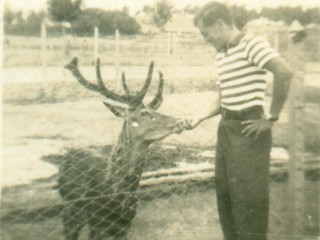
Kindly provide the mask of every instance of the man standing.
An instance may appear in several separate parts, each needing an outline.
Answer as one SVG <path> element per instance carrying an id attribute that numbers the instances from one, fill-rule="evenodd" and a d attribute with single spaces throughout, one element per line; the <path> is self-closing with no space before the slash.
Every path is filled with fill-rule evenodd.
<path id="1" fill-rule="evenodd" d="M 219 96 L 213 100 L 211 107 L 204 113 L 182 120 L 182 126 L 187 129 L 193 129 L 201 122 L 216 115 L 221 114 L 222 118 L 218 128 L 218 136 L 215 169 L 218 210 L 223 233 L 226 240 L 267 240 L 269 197 L 269 156 L 271 148 L 271 128 L 278 119 L 288 94 L 289 84 L 293 73 L 280 56 L 263 38 L 240 32 L 236 27 L 230 10 L 226 5 L 216 2 L 210 2 L 201 8 L 194 19 L 194 24 L 198 27 L 206 42 L 211 44 L 217 49 L 216 62 L 218 69 L 218 76 Z M 271 107 L 265 113 L 263 109 L 267 75 L 268 70 L 274 77 Z"/>

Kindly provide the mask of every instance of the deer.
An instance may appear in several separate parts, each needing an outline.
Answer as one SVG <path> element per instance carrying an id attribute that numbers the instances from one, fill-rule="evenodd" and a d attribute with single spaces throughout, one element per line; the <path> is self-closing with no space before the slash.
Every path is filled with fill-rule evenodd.
<path id="1" fill-rule="evenodd" d="M 124 72 L 122 72 L 122 80 L 123 94 L 118 94 L 108 89 L 101 78 L 100 67 L 100 59 L 96 60 L 96 68 L 97 84 L 92 83 L 85 79 L 78 68 L 78 58 L 74 57 L 65 67 L 82 86 L 89 90 L 97 92 L 108 99 L 121 104 L 115 104 L 104 101 L 104 105 L 116 116 L 123 119 L 123 125 L 116 144 L 109 158 L 98 159 L 92 163 L 84 158 L 76 163 L 83 166 L 77 169 L 71 160 L 65 162 L 60 166 L 58 182 L 59 193 L 64 203 L 64 209 L 62 215 L 64 234 L 66 240 L 77 240 L 81 230 L 87 223 L 89 227 L 89 240 L 96 240 L 104 239 L 123 240 L 128 239 L 128 231 L 136 214 L 138 200 L 136 194 L 146 160 L 145 156 L 148 148 L 152 143 L 163 139 L 173 134 L 182 132 L 178 119 L 156 112 L 163 100 L 162 92 L 164 83 L 163 74 L 159 70 L 159 83 L 157 91 L 152 101 L 145 105 L 143 102 L 152 78 L 154 63 L 150 62 L 147 77 L 141 89 L 136 94 L 132 94 L 127 86 Z M 88 166 L 93 163 L 96 167 Z"/>

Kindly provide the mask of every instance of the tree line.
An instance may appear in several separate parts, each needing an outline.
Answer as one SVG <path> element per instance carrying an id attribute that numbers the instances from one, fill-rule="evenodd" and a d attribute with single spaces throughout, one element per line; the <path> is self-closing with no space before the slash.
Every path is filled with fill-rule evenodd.
<path id="1" fill-rule="evenodd" d="M 5 6 L 3 19 L 4 21 L 4 33 L 12 35 L 39 36 L 42 22 L 46 19 L 50 19 L 50 23 L 56 23 L 50 26 L 50 35 L 59 35 L 68 33 L 80 36 L 92 36 L 94 27 L 98 27 L 101 34 L 106 35 L 113 34 L 117 28 L 123 34 L 129 35 L 139 33 L 141 28 L 138 22 L 125 11 L 110 11 L 92 8 L 85 9 L 81 9 L 81 0 L 71 1 L 73 0 L 49 0 L 47 12 L 44 10 L 40 12 L 32 12 L 26 17 L 24 17 L 22 11 L 13 12 L 10 8 L 6 7 Z"/>
<path id="2" fill-rule="evenodd" d="M 31 12 L 28 16 L 24 16 L 22 11 L 13 11 L 5 5 L 3 18 L 4 24 L 4 33 L 12 35 L 39 36 L 42 21 L 47 18 L 56 23 L 50 30 L 50 34 L 60 35 L 66 31 L 73 35 L 84 36 L 91 36 L 93 32 L 94 27 L 98 27 L 101 34 L 106 35 L 114 34 L 115 30 L 119 29 L 120 33 L 126 35 L 141 33 L 141 27 L 136 19 L 128 14 L 128 10 L 125 6 L 122 11 L 115 10 L 115 11 L 92 8 L 83 9 L 82 4 L 82 0 L 48 0 L 47 9 L 40 12 Z M 287 24 L 291 24 L 294 20 L 298 20 L 303 26 L 312 23 L 320 24 L 320 8 L 314 8 L 304 9 L 301 7 L 292 7 L 264 8 L 259 12 L 255 10 L 248 10 L 243 6 L 233 5 L 231 8 L 234 14 L 235 21 L 241 30 L 248 21 L 261 17 L 264 17 L 274 21 L 282 21 Z M 145 5 L 141 11 L 149 18 L 149 23 L 162 30 L 167 22 L 171 19 L 175 11 L 173 6 L 169 0 L 155 0 L 154 6 Z M 189 5 L 184 8 L 184 13 L 194 14 L 200 7 Z M 66 22 L 69 26 L 69 29 L 64 28 Z"/>
<path id="3" fill-rule="evenodd" d="M 307 25 L 312 23 L 316 24 L 320 24 L 320 7 L 304 9 L 300 6 L 298 7 L 294 7 L 284 6 L 276 8 L 272 8 L 264 7 L 259 11 L 252 9 L 247 10 L 244 6 L 238 5 L 231 5 L 230 7 L 233 13 L 234 18 L 236 23 L 241 30 L 248 21 L 262 17 L 266 18 L 273 21 L 281 21 L 288 25 L 290 25 L 294 20 L 298 20 L 302 25 Z M 192 14 L 196 13 L 200 8 L 196 6 L 187 5 L 185 9 L 185 12 Z"/>
<path id="4" fill-rule="evenodd" d="M 50 34 L 55 35 L 65 34 L 67 32 L 74 35 L 83 36 L 91 36 L 93 32 L 94 27 L 98 27 L 101 34 L 106 35 L 114 34 L 115 30 L 118 29 L 120 33 L 126 35 L 137 34 L 141 32 L 141 27 L 137 20 L 128 14 L 128 8 L 124 7 L 122 11 L 114 10 L 105 10 L 94 8 L 88 8 L 84 9 L 82 6 L 82 0 L 48 0 L 47 5 L 47 9 L 37 13 L 32 11 L 27 17 L 24 17 L 22 11 L 14 12 L 6 5 L 4 9 L 4 30 L 6 34 L 17 35 L 39 35 L 42 21 L 49 18 L 50 22 L 56 23 L 50 28 Z M 170 2 L 170 0 L 155 0 L 155 4 L 151 7 L 142 10 L 150 19 L 149 23 L 162 30 L 167 21 L 171 20 L 173 6 Z M 69 27 L 65 28 L 67 24 Z"/>

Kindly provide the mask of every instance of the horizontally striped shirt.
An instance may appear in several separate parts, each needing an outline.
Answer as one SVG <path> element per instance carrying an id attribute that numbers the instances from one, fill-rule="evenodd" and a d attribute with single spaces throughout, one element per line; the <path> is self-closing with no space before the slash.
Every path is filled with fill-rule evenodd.
<path id="1" fill-rule="evenodd" d="M 254 106 L 259 105 L 263 106 L 265 95 L 267 75 L 267 71 L 263 68 L 266 63 L 273 58 L 279 56 L 278 52 L 271 48 L 268 42 L 262 38 L 248 34 L 244 34 L 235 46 L 230 47 L 225 51 L 217 53 L 216 58 L 218 73 L 218 85 L 220 85 L 221 99 L 221 106 L 224 108 L 235 111 L 242 110 Z"/>

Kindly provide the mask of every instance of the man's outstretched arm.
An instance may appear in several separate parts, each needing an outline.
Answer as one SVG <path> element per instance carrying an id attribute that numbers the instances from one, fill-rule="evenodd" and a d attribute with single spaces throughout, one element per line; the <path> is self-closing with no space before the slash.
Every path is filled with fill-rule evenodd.
<path id="1" fill-rule="evenodd" d="M 220 114 L 221 109 L 220 102 L 221 101 L 220 92 L 212 100 L 212 102 L 207 109 L 202 110 L 198 110 L 200 111 L 192 116 L 192 117 L 184 119 L 183 118 L 180 122 L 181 129 L 182 128 L 189 130 L 193 129 L 203 121 L 207 119 L 211 118 L 219 114 Z"/>

